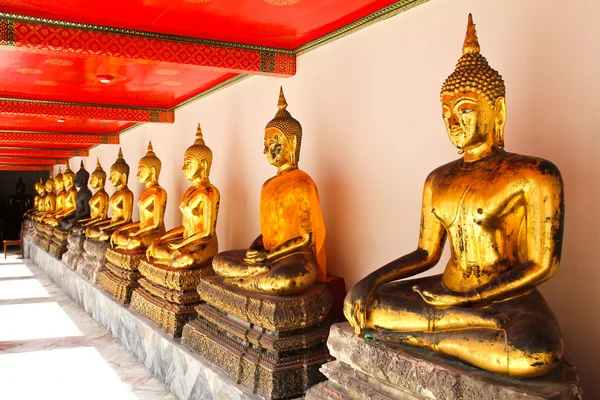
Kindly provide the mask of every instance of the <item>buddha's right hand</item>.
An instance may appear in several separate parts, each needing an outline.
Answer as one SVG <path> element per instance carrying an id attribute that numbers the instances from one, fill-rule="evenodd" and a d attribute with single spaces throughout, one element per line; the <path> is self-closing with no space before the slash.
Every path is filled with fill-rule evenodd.
<path id="1" fill-rule="evenodd" d="M 353 287 L 345 297 L 343 311 L 346 318 L 355 329 L 356 335 L 360 334 L 362 329 L 366 328 L 367 318 L 367 307 L 371 300 L 372 294 L 374 292 L 375 286 L 367 277 Z"/>
<path id="2" fill-rule="evenodd" d="M 267 256 L 266 251 L 262 250 L 248 249 L 245 255 L 244 261 L 249 264 L 258 264 L 263 263 L 267 260 Z"/>

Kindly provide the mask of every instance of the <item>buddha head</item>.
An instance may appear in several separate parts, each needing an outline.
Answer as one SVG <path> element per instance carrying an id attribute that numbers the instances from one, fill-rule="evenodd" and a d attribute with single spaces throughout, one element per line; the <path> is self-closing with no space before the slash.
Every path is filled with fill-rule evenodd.
<path id="1" fill-rule="evenodd" d="M 47 180 L 44 185 L 46 193 L 50 193 L 54 191 L 54 180 L 52 176 L 52 175 L 51 171 L 49 177 Z"/>
<path id="2" fill-rule="evenodd" d="M 444 122 L 451 141 L 458 148 L 461 153 L 465 151 L 475 151 L 493 146 L 500 148 L 504 148 L 504 129 L 506 118 L 505 95 L 505 87 L 503 79 L 498 72 L 490 67 L 485 57 L 480 54 L 480 47 L 471 14 L 469 14 L 467 31 L 463 47 L 463 55 L 459 60 L 453 73 L 447 78 L 442 87 L 441 98 Z"/>
<path id="3" fill-rule="evenodd" d="M 16 190 L 18 194 L 23 194 L 23 193 L 25 189 L 25 185 L 22 179 L 22 177 L 19 177 L 19 179 L 16 185 Z"/>
<path id="4" fill-rule="evenodd" d="M 189 181 L 206 181 L 209 176 L 213 157 L 211 149 L 205 145 L 200 124 L 198 124 L 194 144 L 187 149 L 184 156 L 184 164 L 182 170 Z"/>
<path id="5" fill-rule="evenodd" d="M 68 162 L 65 171 L 63 175 L 63 180 L 65 188 L 72 188 L 74 184 L 75 175 L 73 172 L 70 168 Z"/>
<path id="6" fill-rule="evenodd" d="M 153 150 L 151 140 L 148 145 L 147 151 L 144 157 L 140 160 L 138 168 L 138 172 L 137 176 L 139 180 L 142 184 L 146 184 L 155 183 L 158 181 L 161 169 L 162 164 L 160 160 L 156 155 Z"/>
<path id="7" fill-rule="evenodd" d="M 97 162 L 96 169 L 92 172 L 90 180 L 90 184 L 96 191 L 104 188 L 106 179 L 106 172 L 103 170 L 98 158 L 97 157 Z"/>
<path id="8" fill-rule="evenodd" d="M 43 182 L 43 179 L 40 177 L 38 182 L 36 183 L 37 187 L 37 191 L 38 195 L 43 196 L 41 197 L 45 196 L 46 192 L 45 191 L 45 186 Z"/>
<path id="9" fill-rule="evenodd" d="M 127 185 L 130 168 L 126 162 L 123 157 L 122 148 L 119 149 L 118 157 L 114 164 L 111 166 L 109 179 L 112 185 L 116 188 L 120 190 Z"/>
<path id="10" fill-rule="evenodd" d="M 80 164 L 80 168 L 78 171 L 75 176 L 75 185 L 77 188 L 81 188 L 88 185 L 87 184 L 89 179 L 89 172 L 85 169 L 83 161 L 82 160 Z"/>
<path id="11" fill-rule="evenodd" d="M 65 186 L 64 182 L 64 178 L 60 168 L 59 166 L 59 171 L 54 178 L 54 184 L 57 191 L 58 192 L 59 192 L 63 191 Z"/>
<path id="12" fill-rule="evenodd" d="M 296 168 L 299 160 L 302 136 L 302 128 L 299 122 L 291 116 L 287 109 L 287 103 L 282 88 L 280 88 L 278 104 L 279 109 L 273 119 L 266 125 L 264 141 L 265 146 L 264 151 L 270 164 L 279 167 L 286 165 L 286 164 Z"/>

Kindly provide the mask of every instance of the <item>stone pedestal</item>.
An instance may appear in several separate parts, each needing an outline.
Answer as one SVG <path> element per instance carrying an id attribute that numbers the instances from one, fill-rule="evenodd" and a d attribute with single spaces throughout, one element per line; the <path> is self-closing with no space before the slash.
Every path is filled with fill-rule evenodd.
<path id="1" fill-rule="evenodd" d="M 81 273 L 90 283 L 97 283 L 100 274 L 105 268 L 105 255 L 106 251 L 110 246 L 108 242 L 97 241 L 97 240 L 86 239 L 83 243 L 83 254 L 77 264 L 77 271 Z"/>
<path id="2" fill-rule="evenodd" d="M 583 394 L 574 367 L 564 361 L 551 375 L 540 378 L 525 380 L 512 379 L 492 374 L 428 351 L 393 344 L 379 344 L 357 337 L 348 322 L 332 325 L 328 341 L 330 353 L 338 360 L 324 365 L 321 370 L 329 380 L 314 387 L 307 392 L 306 400 L 374 399 L 383 400 L 406 399 L 411 400 L 474 400 L 487 399 L 510 400 L 582 400 Z"/>
<path id="3" fill-rule="evenodd" d="M 143 277 L 139 279 L 140 286 L 133 292 L 131 300 L 131 308 L 153 321 L 172 337 L 181 337 L 182 331 L 185 324 L 196 316 L 195 306 L 202 302 L 196 288 L 202 278 L 213 274 L 212 266 L 210 261 L 202 267 L 187 269 L 175 269 L 141 260 L 139 266 L 139 271 Z"/>
<path id="4" fill-rule="evenodd" d="M 333 296 L 326 284 L 320 283 L 301 295 L 281 297 L 253 294 L 225 285 L 222 277 L 208 277 L 201 280 L 198 286 L 200 297 L 206 302 L 195 307 L 199 317 L 184 326 L 182 343 L 223 370 L 237 382 L 252 392 L 268 399 L 278 399 L 300 397 L 309 387 L 325 379 L 318 369 L 322 364 L 331 360 L 326 344 L 330 324 L 327 319 L 333 302 Z"/>
<path id="5" fill-rule="evenodd" d="M 49 251 L 50 244 L 53 238 L 51 228 L 47 225 L 41 222 L 36 224 L 36 228 L 37 233 L 36 238 L 36 244 L 40 247 L 47 252 Z"/>
<path id="6" fill-rule="evenodd" d="M 52 236 L 50 241 L 48 250 L 51 255 L 60 260 L 62 256 L 67 250 L 68 242 L 68 238 L 69 232 L 58 227 L 53 227 L 55 228 L 51 228 Z"/>
<path id="7" fill-rule="evenodd" d="M 68 267 L 76 271 L 78 263 L 82 260 L 84 250 L 83 246 L 85 239 L 85 235 L 70 233 L 67 240 L 68 244 L 67 248 L 67 252 L 62 256 L 62 261 L 67 264 Z"/>
<path id="8" fill-rule="evenodd" d="M 119 302 L 125 304 L 130 303 L 132 293 L 139 285 L 138 281 L 141 275 L 138 269 L 139 262 L 145 255 L 145 250 L 137 250 L 131 251 L 108 248 L 105 253 L 106 260 L 105 265 L 106 269 L 100 273 L 98 280 L 98 285 L 111 295 Z"/>

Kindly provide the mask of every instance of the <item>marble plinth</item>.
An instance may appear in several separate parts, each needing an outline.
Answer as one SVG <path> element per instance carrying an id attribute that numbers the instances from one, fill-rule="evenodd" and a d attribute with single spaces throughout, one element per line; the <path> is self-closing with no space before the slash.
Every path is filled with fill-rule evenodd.
<path id="1" fill-rule="evenodd" d="M 181 337 L 184 325 L 196 316 L 195 306 L 201 302 L 196 286 L 201 278 L 214 274 L 210 262 L 201 267 L 188 269 L 175 269 L 141 260 L 139 264 L 139 270 L 143 277 L 138 282 L 140 286 L 134 290 L 131 300 L 131 308 L 158 324 L 168 334 L 174 337 Z"/>
<path id="2" fill-rule="evenodd" d="M 77 263 L 77 271 L 81 273 L 86 279 L 92 283 L 97 283 L 100 274 L 105 268 L 105 255 L 106 251 L 110 246 L 108 242 L 97 241 L 97 240 L 86 239 L 83 244 L 84 253 Z"/>
<path id="3" fill-rule="evenodd" d="M 564 361 L 551 375 L 540 378 L 525 380 L 510 379 L 480 370 L 431 352 L 399 345 L 385 344 L 376 344 L 356 336 L 348 322 L 332 325 L 328 341 L 328 347 L 336 361 L 324 365 L 321 370 L 329 380 L 314 387 L 307 392 L 306 400 L 372 399 L 383 400 L 405 399 L 410 400 L 474 400 L 487 399 L 510 400 L 582 400 L 583 394 L 574 367 Z"/>
<path id="4" fill-rule="evenodd" d="M 67 240 L 68 244 L 67 251 L 62 257 L 62 261 L 70 268 L 74 270 L 77 269 L 77 264 L 81 261 L 83 257 L 85 236 L 73 233 L 70 233 Z"/>
<path id="5" fill-rule="evenodd" d="M 142 277 L 138 267 L 141 258 L 145 256 L 145 250 L 134 250 L 132 251 L 108 248 L 105 253 L 106 262 L 104 271 L 100 272 L 98 279 L 98 285 L 114 297 L 118 301 L 124 304 L 130 303 L 133 291 L 139 286 L 138 280 Z"/>
<path id="6" fill-rule="evenodd" d="M 259 397 L 251 394 L 243 387 L 234 383 L 228 376 L 205 360 L 183 347 L 178 339 L 173 339 L 164 334 L 153 322 L 131 311 L 127 306 L 117 303 L 109 296 L 87 281 L 78 272 L 73 271 L 31 242 L 28 238 L 24 238 L 25 255 L 31 258 L 61 289 L 79 304 L 104 328 L 138 359 L 181 400 L 212 400 L 216 399 L 233 400 L 258 400 Z"/>
<path id="7" fill-rule="evenodd" d="M 219 367 L 235 380 L 252 392 L 268 399 L 282 399 L 302 396 L 308 388 L 324 380 L 319 368 L 322 364 L 332 360 L 326 345 L 330 323 L 327 318 L 333 303 L 333 296 L 325 283 L 319 283 L 303 294 L 292 296 L 267 296 L 246 292 L 224 284 L 223 277 L 212 277 L 203 278 L 198 286 L 200 297 L 206 302 L 195 307 L 199 317 L 184 326 L 182 343 Z"/>

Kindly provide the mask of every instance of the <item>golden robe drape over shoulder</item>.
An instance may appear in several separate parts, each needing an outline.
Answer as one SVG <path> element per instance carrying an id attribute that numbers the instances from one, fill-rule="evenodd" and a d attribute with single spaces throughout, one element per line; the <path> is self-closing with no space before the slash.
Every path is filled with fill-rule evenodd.
<path id="1" fill-rule="evenodd" d="M 264 184 L 261 192 L 260 209 L 261 231 L 263 238 L 263 242 L 265 250 L 272 250 L 289 240 L 312 232 L 314 245 L 313 249 L 319 266 L 318 281 L 325 281 L 326 275 L 326 254 L 324 246 L 325 231 L 317 188 L 314 182 L 308 174 L 297 169 L 291 172 L 272 178 Z"/>

